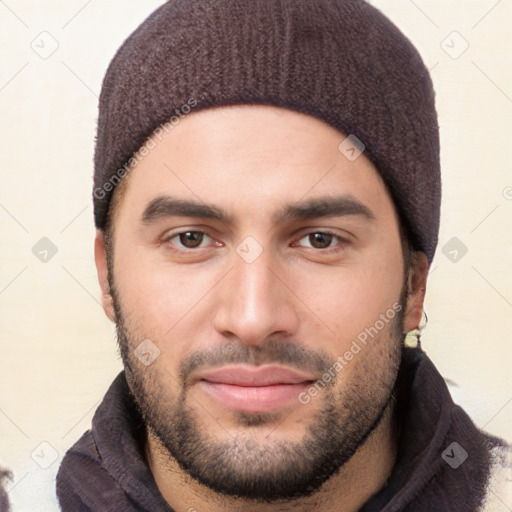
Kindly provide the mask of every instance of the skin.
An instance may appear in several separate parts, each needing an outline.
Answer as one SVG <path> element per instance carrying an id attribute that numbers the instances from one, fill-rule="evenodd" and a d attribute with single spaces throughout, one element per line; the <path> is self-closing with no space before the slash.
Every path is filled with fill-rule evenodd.
<path id="1" fill-rule="evenodd" d="M 396 446 L 391 395 L 400 358 L 402 333 L 418 327 L 422 314 L 428 264 L 425 255 L 419 252 L 416 266 L 405 281 L 399 222 L 393 202 L 378 172 L 364 154 L 351 163 L 337 148 L 345 136 L 320 120 L 293 111 L 262 105 L 222 107 L 190 113 L 132 170 L 118 189 L 113 224 L 113 254 L 108 265 L 104 232 L 98 231 L 95 243 L 95 256 L 105 312 L 112 321 L 117 321 L 121 349 L 130 387 L 139 401 L 153 409 L 157 419 L 149 424 L 145 456 L 162 495 L 177 512 L 193 509 L 199 511 L 356 510 L 384 485 L 394 465 Z M 247 471 L 269 452 L 267 464 L 281 463 L 282 447 L 303 445 L 308 436 L 321 437 L 318 429 L 329 430 L 329 422 L 322 422 L 328 407 L 345 434 L 365 426 L 367 437 L 345 441 L 356 446 L 336 472 L 309 495 L 271 502 L 246 499 L 214 491 L 182 468 L 160 437 L 167 424 L 187 411 L 206 447 L 224 443 L 228 454 L 240 456 L 242 462 L 231 471 Z M 232 355 L 248 354 L 286 367 L 282 354 L 296 355 L 300 350 L 308 356 L 304 371 L 314 381 L 324 373 L 313 365 L 314 356 L 331 364 L 348 350 L 356 337 L 402 300 L 407 290 L 400 325 L 390 322 L 341 370 L 329 387 L 305 405 L 295 400 L 266 414 L 241 413 L 221 404 L 193 378 L 208 366 L 207 359 L 184 379 L 182 364 L 195 354 L 212 353 L 227 362 Z M 372 217 L 356 214 L 276 221 L 274 216 L 287 204 L 340 195 L 366 207 Z M 164 215 L 142 220 L 149 203 L 162 196 L 213 204 L 233 217 L 229 222 L 188 216 Z M 143 339 L 149 339 L 161 352 L 152 364 L 145 367 L 133 354 Z M 206 233 L 198 248 L 187 248 L 177 232 L 198 231 Z M 249 264 L 236 249 L 248 249 L 246 237 L 252 237 L 263 252 Z M 329 231 L 337 236 L 316 243 L 311 234 Z M 361 418 L 353 418 L 351 412 L 360 410 Z M 265 464 L 251 478 L 263 473 Z M 177 409 L 181 396 L 183 409 Z"/>

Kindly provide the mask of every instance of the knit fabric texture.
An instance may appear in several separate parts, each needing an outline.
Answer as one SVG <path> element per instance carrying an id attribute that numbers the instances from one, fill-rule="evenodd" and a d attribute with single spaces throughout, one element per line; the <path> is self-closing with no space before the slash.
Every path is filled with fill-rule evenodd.
<path id="1" fill-rule="evenodd" d="M 113 190 L 133 161 L 133 157 L 158 127 L 179 116 L 205 108 L 235 104 L 263 104 L 292 109 L 321 119 L 340 131 L 340 144 L 349 136 L 372 162 L 383 178 L 415 248 L 424 251 L 431 263 L 438 240 L 441 193 L 439 150 L 439 133 L 432 82 L 423 61 L 408 39 L 378 10 L 363 0 L 170 0 L 155 11 L 128 37 L 114 57 L 105 76 L 100 97 L 95 157 L 93 201 L 96 227 L 104 229 Z"/>

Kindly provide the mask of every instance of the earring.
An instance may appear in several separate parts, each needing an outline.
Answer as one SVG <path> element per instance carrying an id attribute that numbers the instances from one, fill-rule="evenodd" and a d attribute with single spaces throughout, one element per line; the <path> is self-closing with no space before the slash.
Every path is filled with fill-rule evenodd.
<path id="1" fill-rule="evenodd" d="M 404 345 L 408 348 L 414 348 L 418 347 L 421 348 L 421 335 L 425 328 L 428 322 L 428 318 L 426 313 L 423 309 L 422 315 L 422 319 L 418 327 L 406 333 L 404 341 Z"/>

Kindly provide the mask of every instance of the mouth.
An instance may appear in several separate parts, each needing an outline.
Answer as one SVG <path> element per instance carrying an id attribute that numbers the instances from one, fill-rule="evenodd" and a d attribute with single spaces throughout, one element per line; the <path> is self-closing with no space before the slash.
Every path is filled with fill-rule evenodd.
<path id="1" fill-rule="evenodd" d="M 229 409 L 243 412 L 256 413 L 270 412 L 285 406 L 294 400 L 298 402 L 298 395 L 307 389 L 315 379 L 311 374 L 302 373 L 296 370 L 280 366 L 268 365 L 257 367 L 246 365 L 238 365 L 224 367 L 200 373 L 195 383 L 209 396 Z"/>

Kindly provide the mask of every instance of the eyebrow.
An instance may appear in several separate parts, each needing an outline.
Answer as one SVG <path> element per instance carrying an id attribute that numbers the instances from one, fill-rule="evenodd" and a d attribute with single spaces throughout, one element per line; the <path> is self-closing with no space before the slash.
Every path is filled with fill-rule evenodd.
<path id="1" fill-rule="evenodd" d="M 220 209 L 212 205 L 201 202 L 197 202 L 192 200 L 186 200 L 174 198 L 170 196 L 159 196 L 148 203 L 142 215 L 142 219 L 143 223 L 148 224 L 154 221 L 170 216 L 194 217 L 208 219 L 217 220 L 227 224 L 232 223 L 232 216 Z"/>
<path id="2" fill-rule="evenodd" d="M 333 197 L 326 196 L 286 205 L 273 215 L 272 222 L 277 223 L 299 220 L 309 220 L 323 217 L 346 216 L 360 216 L 368 220 L 375 220 L 375 216 L 369 208 L 350 195 Z M 148 224 L 169 216 L 192 217 L 219 221 L 225 224 L 234 224 L 234 219 L 232 215 L 213 205 L 197 201 L 180 199 L 166 195 L 157 197 L 149 202 L 142 214 L 142 223 Z"/>
<path id="3" fill-rule="evenodd" d="M 360 216 L 368 220 L 375 220 L 375 216 L 369 208 L 350 195 L 331 197 L 329 196 L 316 198 L 305 201 L 287 205 L 274 215 L 273 220 L 276 223 L 298 220 L 309 220 L 323 217 L 338 216 Z"/>

